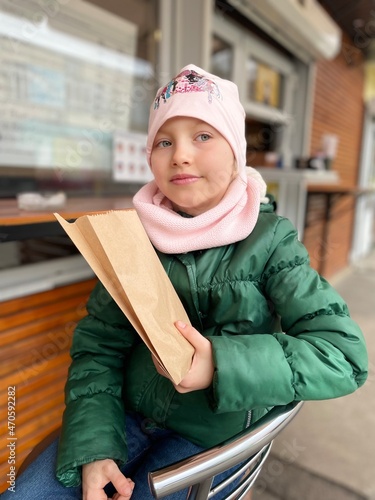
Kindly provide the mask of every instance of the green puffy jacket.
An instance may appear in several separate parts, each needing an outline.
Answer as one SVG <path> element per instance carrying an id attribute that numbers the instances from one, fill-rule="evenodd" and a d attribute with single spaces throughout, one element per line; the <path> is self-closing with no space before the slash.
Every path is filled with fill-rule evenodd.
<path id="1" fill-rule="evenodd" d="M 183 394 L 176 392 L 171 382 L 156 372 L 149 352 L 120 310 L 100 283 L 96 286 L 87 304 L 88 315 L 80 321 L 75 331 L 71 353 L 73 359 L 66 387 L 66 407 L 59 449 L 57 476 L 66 487 L 80 484 L 80 465 L 99 459 L 111 458 L 120 464 L 127 460 L 127 448 L 124 430 L 124 410 L 135 410 L 159 425 L 169 427 L 195 443 L 208 447 L 216 444 L 244 429 L 275 405 L 283 405 L 295 400 L 313 400 L 335 398 L 355 391 L 367 378 L 367 352 L 360 328 L 351 320 L 345 302 L 309 265 L 308 255 L 290 222 L 273 214 L 270 205 L 264 205 L 253 232 L 244 240 L 231 245 L 176 255 L 159 254 L 160 259 L 185 307 L 193 326 L 212 342 L 215 367 L 214 379 L 210 389 Z"/>

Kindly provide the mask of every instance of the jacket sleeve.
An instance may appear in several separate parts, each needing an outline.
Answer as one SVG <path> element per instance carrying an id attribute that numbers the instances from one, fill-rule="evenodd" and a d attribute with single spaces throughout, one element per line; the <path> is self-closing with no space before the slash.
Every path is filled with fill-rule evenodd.
<path id="1" fill-rule="evenodd" d="M 350 317 L 347 306 L 338 293 L 310 267 L 308 254 L 305 248 L 298 240 L 296 231 L 288 220 L 280 218 L 268 253 L 269 257 L 261 279 L 263 292 L 280 318 L 282 333 L 210 337 L 213 346 L 215 369 L 212 392 L 214 411 L 223 412 L 283 405 L 295 400 L 319 400 L 339 397 L 351 393 L 364 383 L 367 377 L 367 351 L 362 333 L 358 326 Z"/>
<path id="2" fill-rule="evenodd" d="M 136 333 L 131 328 L 124 315 L 106 291 L 100 282 L 90 296 L 87 306 L 88 315 L 79 322 L 75 330 L 71 350 L 72 360 L 65 389 L 65 409 L 59 446 L 57 466 L 57 478 L 66 486 L 78 486 L 81 481 L 81 465 L 96 460 L 110 458 L 120 464 L 126 462 L 127 454 L 125 431 L 125 416 L 122 399 L 123 369 L 125 356 L 136 340 Z"/>

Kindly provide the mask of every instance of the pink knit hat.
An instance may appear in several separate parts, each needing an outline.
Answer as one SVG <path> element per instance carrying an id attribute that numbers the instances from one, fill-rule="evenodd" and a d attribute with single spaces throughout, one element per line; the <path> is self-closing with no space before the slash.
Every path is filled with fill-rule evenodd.
<path id="1" fill-rule="evenodd" d="M 239 99 L 238 88 L 234 83 L 209 73 L 194 65 L 190 64 L 182 69 L 176 77 L 158 90 L 150 111 L 147 145 L 147 160 L 151 167 L 150 157 L 155 136 L 162 125 L 169 119 L 177 116 L 194 117 L 206 122 L 220 132 L 230 145 L 236 158 L 238 170 L 242 178 L 245 174 L 246 158 L 245 119 L 245 113 Z"/>

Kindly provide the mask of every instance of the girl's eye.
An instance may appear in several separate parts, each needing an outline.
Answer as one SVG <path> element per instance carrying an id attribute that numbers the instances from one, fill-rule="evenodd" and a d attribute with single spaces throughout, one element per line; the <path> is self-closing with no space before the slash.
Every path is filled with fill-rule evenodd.
<path id="1" fill-rule="evenodd" d="M 171 141 L 167 140 L 162 140 L 156 144 L 156 147 L 161 148 L 166 148 L 171 146 Z"/>
<path id="2" fill-rule="evenodd" d="M 211 137 L 210 135 L 206 133 L 203 133 L 199 135 L 198 138 L 199 141 L 204 142 L 208 141 Z"/>

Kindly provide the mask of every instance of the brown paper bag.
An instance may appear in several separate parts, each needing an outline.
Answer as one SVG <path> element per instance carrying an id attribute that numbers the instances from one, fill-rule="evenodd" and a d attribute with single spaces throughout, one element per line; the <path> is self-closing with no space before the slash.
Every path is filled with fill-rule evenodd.
<path id="1" fill-rule="evenodd" d="M 173 323 L 178 320 L 191 323 L 151 243 L 135 210 L 129 209 L 108 212 L 103 214 L 82 216 L 71 224 L 56 213 L 54 215 L 104 286 L 134 327 L 152 353 L 175 384 L 179 383 L 190 368 L 194 350 L 190 343 L 179 333 Z"/>

